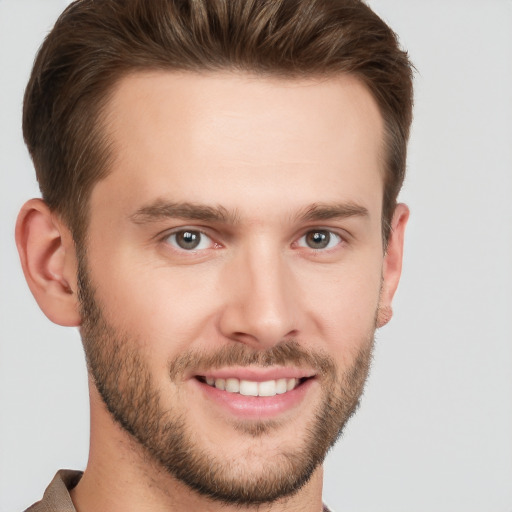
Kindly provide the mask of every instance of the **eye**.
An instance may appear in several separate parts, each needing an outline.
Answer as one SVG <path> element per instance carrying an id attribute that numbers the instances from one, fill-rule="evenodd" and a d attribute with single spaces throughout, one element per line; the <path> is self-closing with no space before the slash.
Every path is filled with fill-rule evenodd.
<path id="1" fill-rule="evenodd" d="M 168 243 L 176 249 L 188 251 L 194 251 L 207 249 L 213 246 L 213 241 L 206 235 L 200 231 L 196 230 L 185 229 L 177 231 L 169 235 L 165 240 Z"/>
<path id="2" fill-rule="evenodd" d="M 338 245 L 342 240 L 340 236 L 328 230 L 311 230 L 299 239 L 297 244 L 301 247 L 305 247 L 317 250 L 331 249 Z"/>

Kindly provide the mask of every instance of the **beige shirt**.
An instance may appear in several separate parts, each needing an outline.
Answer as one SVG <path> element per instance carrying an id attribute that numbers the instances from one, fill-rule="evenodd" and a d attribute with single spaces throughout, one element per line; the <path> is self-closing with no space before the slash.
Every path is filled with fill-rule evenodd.
<path id="1" fill-rule="evenodd" d="M 83 473 L 81 471 L 65 470 L 59 470 L 43 495 L 43 499 L 30 507 L 24 512 L 76 512 L 70 496 L 69 491 L 75 487 L 79 481 Z M 328 508 L 324 506 L 324 512 L 329 512 Z"/>
<path id="2" fill-rule="evenodd" d="M 24 512 L 77 512 L 72 502 L 69 492 L 72 488 L 76 486 L 82 475 L 82 471 L 63 470 L 59 470 L 43 495 L 43 499 L 30 507 Z"/>

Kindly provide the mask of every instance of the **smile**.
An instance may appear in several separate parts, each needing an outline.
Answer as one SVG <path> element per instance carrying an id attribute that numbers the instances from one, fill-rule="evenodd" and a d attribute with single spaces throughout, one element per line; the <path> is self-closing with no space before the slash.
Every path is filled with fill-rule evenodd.
<path id="1" fill-rule="evenodd" d="M 316 375 L 314 371 L 297 368 L 232 368 L 214 370 L 194 375 L 192 380 L 203 394 L 209 404 L 215 404 L 214 407 L 220 407 L 222 411 L 240 420 L 260 421 L 266 419 L 276 418 L 292 410 L 297 410 L 309 394 L 318 387 Z"/>
<path id="2" fill-rule="evenodd" d="M 277 395 L 284 394 L 295 389 L 305 379 L 295 378 L 282 378 L 274 380 L 269 380 L 260 382 L 235 378 L 225 378 L 199 377 L 199 380 L 214 388 L 231 393 L 235 393 L 246 396 L 252 396 L 271 397 Z"/>

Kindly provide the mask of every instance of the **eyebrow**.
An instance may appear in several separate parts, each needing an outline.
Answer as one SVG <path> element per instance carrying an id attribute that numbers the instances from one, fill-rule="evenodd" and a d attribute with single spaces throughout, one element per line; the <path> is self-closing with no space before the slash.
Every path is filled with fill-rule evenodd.
<path id="1" fill-rule="evenodd" d="M 229 224 L 239 224 L 240 217 L 237 211 L 230 211 L 222 206 L 212 206 L 188 202 L 169 202 L 162 200 L 158 200 L 153 203 L 140 208 L 129 217 L 135 224 L 145 224 L 171 218 Z M 331 204 L 315 203 L 300 211 L 294 218 L 300 222 L 306 222 L 354 217 L 369 217 L 369 211 L 363 206 L 350 202 L 345 203 Z"/>
<path id="2" fill-rule="evenodd" d="M 229 212 L 224 206 L 211 206 L 187 202 L 174 203 L 162 200 L 158 200 L 151 204 L 144 206 L 137 210 L 134 214 L 130 215 L 130 219 L 137 224 L 144 224 L 170 218 L 175 218 L 187 220 L 196 220 L 210 222 L 237 224 L 238 220 L 238 216 L 236 212 Z"/>
<path id="3" fill-rule="evenodd" d="M 369 217 L 369 213 L 368 209 L 361 205 L 351 202 L 346 203 L 330 204 L 316 203 L 308 207 L 298 215 L 298 220 L 305 222 L 310 221 L 341 219 L 351 217 Z"/>

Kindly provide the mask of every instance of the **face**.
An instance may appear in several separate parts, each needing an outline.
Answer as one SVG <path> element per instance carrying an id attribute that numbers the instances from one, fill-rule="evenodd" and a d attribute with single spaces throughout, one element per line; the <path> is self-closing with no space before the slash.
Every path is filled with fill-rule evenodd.
<path id="1" fill-rule="evenodd" d="M 383 184 L 382 151 L 383 123 L 376 104 L 364 87 L 351 77 L 303 81 L 258 78 L 239 74 L 198 75 L 161 72 L 135 75 L 124 79 L 116 89 L 107 111 L 107 130 L 113 143 L 114 159 L 110 175 L 95 186 L 91 198 L 86 254 L 82 254 L 79 273 L 82 304 L 82 335 L 91 373 L 102 398 L 115 419 L 161 467 L 199 493 L 215 499 L 242 504 L 268 502 L 296 491 L 310 478 L 356 406 L 368 371 L 381 289 L 386 285 L 381 230 Z"/>

